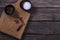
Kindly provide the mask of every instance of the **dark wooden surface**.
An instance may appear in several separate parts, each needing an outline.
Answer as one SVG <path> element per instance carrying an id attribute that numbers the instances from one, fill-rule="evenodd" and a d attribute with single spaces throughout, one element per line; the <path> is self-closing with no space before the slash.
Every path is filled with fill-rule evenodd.
<path id="1" fill-rule="evenodd" d="M 60 0 L 29 0 L 31 1 L 33 6 L 33 10 L 31 12 L 31 16 L 28 23 L 24 32 L 24 34 L 22 38 L 22 40 L 60 40 Z M 18 40 L 14 38 L 4 34 L 5 33 L 0 33 L 0 40 Z M 0 8 L 0 15 L 1 13 L 2 12 L 4 7 L 1 7 Z M 4 4 L 2 5 L 4 6 Z M 9 0 L 9 2 L 10 2 L 10 1 Z M 2 4 L 2 3 L 1 2 L 1 4 Z M 59 21 L 56 21 L 57 20 Z M 54 21 L 55 21 L 55 22 L 54 23 Z"/>

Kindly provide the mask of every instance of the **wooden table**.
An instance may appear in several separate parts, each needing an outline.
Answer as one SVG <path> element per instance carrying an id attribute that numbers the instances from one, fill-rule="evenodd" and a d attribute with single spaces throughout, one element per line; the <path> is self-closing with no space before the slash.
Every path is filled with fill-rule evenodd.
<path id="1" fill-rule="evenodd" d="M 31 12 L 31 16 L 29 21 L 26 27 L 24 34 L 22 38 L 22 40 L 60 40 L 60 20 L 59 22 L 60 18 L 60 0 L 44 0 L 46 1 L 42 0 L 29 0 L 31 1 L 33 6 L 33 10 Z M 0 40 L 18 40 L 14 38 L 7 35 L 3 33 L 0 33 Z M 0 7 L 0 14 L 2 12 L 3 8 L 4 7 Z M 58 20 L 59 21 L 57 21 L 54 20 Z M 52 22 L 54 21 L 55 21 L 56 22 Z M 46 22 L 46 20 L 47 20 L 47 21 Z M 51 20 L 52 20 L 53 21 L 51 21 Z"/>

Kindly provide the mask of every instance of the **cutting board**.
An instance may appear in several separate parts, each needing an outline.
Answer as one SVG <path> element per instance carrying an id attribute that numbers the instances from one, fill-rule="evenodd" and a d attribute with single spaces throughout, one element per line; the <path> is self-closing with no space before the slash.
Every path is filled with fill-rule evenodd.
<path id="1" fill-rule="evenodd" d="M 13 5 L 15 9 L 15 12 L 14 10 L 13 15 L 7 15 L 5 11 L 3 10 L 2 14 L 0 18 L 0 31 L 6 34 L 16 38 L 19 39 L 21 39 L 23 33 L 25 28 L 30 16 L 30 13 L 26 11 L 24 11 L 20 6 L 20 2 L 21 4 L 22 0 L 18 0 L 16 3 L 12 4 L 9 5 Z"/>

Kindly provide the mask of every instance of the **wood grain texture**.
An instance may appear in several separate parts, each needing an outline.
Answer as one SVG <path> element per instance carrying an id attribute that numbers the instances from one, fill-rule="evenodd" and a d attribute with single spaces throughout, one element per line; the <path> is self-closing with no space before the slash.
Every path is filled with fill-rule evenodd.
<path id="1" fill-rule="evenodd" d="M 35 14 L 33 13 L 30 19 L 31 21 L 28 24 L 25 32 L 25 34 L 31 34 L 34 35 L 34 34 L 37 34 L 38 35 L 38 34 L 41 35 L 41 34 L 60 34 L 59 28 L 60 28 L 59 26 L 60 26 L 60 22 L 38 22 L 38 20 L 40 21 L 40 17 L 38 17 L 39 14 L 38 12 L 42 12 L 45 11 L 44 13 L 41 14 L 44 14 L 45 13 L 45 14 L 50 14 L 52 12 L 52 13 L 59 14 L 59 11 L 60 9 L 59 8 L 50 8 L 50 9 L 47 9 L 47 8 L 40 8 L 40 9 L 45 9 L 45 10 L 39 11 L 39 10 L 38 11 L 36 10 Z M 1 40 L 5 39 L 8 40 L 8 36 L 5 35 L 5 37 L 7 37 L 7 38 L 2 37 Z M 35 37 L 34 36 L 33 37 L 31 36 L 34 39 L 36 37 L 36 38 L 39 38 L 41 36 L 37 37 L 35 36 Z M 13 38 L 13 39 L 11 39 L 11 37 L 9 37 L 10 38 L 9 40 L 11 39 L 11 40 L 16 40 Z M 36 22 L 31 22 L 32 20 L 34 21 L 34 20 L 36 20 Z M 28 39 L 28 37 L 26 37 L 26 39 Z M 39 9 L 39 8 L 36 8 L 36 9 Z M 34 18 L 36 16 L 37 18 Z M 54 37 L 53 35 L 50 35 Z M 22 38 L 22 39 L 25 39 L 25 38 Z M 51 9 L 53 9 L 52 11 Z M 47 12 L 47 13 L 45 13 L 45 12 Z M 39 19 L 37 20 L 37 18 Z M 45 38 L 48 39 L 48 38 Z M 52 39 L 52 38 L 49 38 Z M 59 39 L 59 38 L 56 38 Z M 32 16 L 34 16 L 32 17 Z M 29 37 L 29 38 L 31 38 Z M 2 9 L 2 8 L 1 8 Z M 46 9 L 47 9 L 47 10 Z M 2 10 L 1 10 L 2 11 Z M 46 11 L 45 11 L 46 10 Z M 49 10 L 50 10 L 50 11 Z M 37 12 L 37 13 L 36 12 Z M 35 15 L 36 14 L 36 15 Z M 53 15 L 52 15 L 53 16 Z M 52 18 L 52 17 L 51 17 Z M 58 37 L 58 36 L 57 37 Z M 43 39 L 43 38 L 42 38 Z"/>
<path id="2" fill-rule="evenodd" d="M 1 32 L 0 33 L 0 40 L 17 40 L 17 39 L 9 36 Z"/>
<path id="3" fill-rule="evenodd" d="M 22 40 L 59 40 L 60 39 L 60 35 L 25 35 Z"/>
<path id="4" fill-rule="evenodd" d="M 60 7 L 60 0 L 30 0 L 33 6 L 36 7 Z M 0 2 L 0 3 L 4 3 L 3 2 L 7 4 L 7 2 L 10 3 L 18 0 L 5 0 L 7 1 L 3 0 L 1 1 Z"/>
<path id="5" fill-rule="evenodd" d="M 0 7 L 4 7 L 9 4 L 12 4 L 17 2 L 17 0 L 0 0 Z"/>
<path id="6" fill-rule="evenodd" d="M 30 0 L 32 3 L 34 7 L 60 7 L 60 0 Z"/>
<path id="7" fill-rule="evenodd" d="M 38 34 L 60 34 L 60 22 L 29 22 L 26 29 L 25 33 Z"/>
<path id="8" fill-rule="evenodd" d="M 42 1 L 42 0 L 39 0 L 39 2 L 37 2 L 37 0 L 30 0 L 33 1 L 32 4 L 34 4 L 35 5 L 35 2 L 38 3 L 39 5 L 36 5 L 37 7 L 34 6 L 35 8 L 32 10 L 32 12 L 31 12 L 31 19 L 30 20 L 60 20 L 60 16 L 59 15 L 60 15 L 60 7 L 55 7 L 55 6 L 53 7 L 53 5 L 51 4 L 52 5 L 51 7 L 49 6 L 49 7 L 41 7 L 39 6 L 40 5 L 40 1 L 41 1 L 41 3 L 48 2 L 49 0 L 45 0 L 45 1 L 44 0 Z M 58 2 L 57 0 L 53 2 L 56 2 L 57 1 L 56 5 Z M 51 3 L 53 0 L 51 0 Z M 42 6 L 43 4 L 41 4 Z M 60 3 L 60 2 L 59 2 Z M 48 3 L 47 4 L 48 4 Z M 45 5 L 44 6 L 45 6 Z M 39 7 L 38 7 L 39 6 Z"/>
<path id="9" fill-rule="evenodd" d="M 0 7 L 0 17 L 1 17 L 3 9 L 3 7 Z"/>
<path id="10" fill-rule="evenodd" d="M 1 0 L 3 1 L 0 0 L 0 3 L 13 3 L 17 1 L 18 0 Z"/>
<path id="11" fill-rule="evenodd" d="M 59 25 L 60 27 L 60 22 L 39 22 L 42 20 L 60 20 L 60 0 L 30 0 L 32 3 L 34 10 L 30 11 L 32 12 L 31 15 L 30 21 L 29 21 L 25 31 L 24 34 L 23 38 L 21 39 L 24 40 L 60 40 L 60 29 Z M 1 40 L 17 40 L 15 39 L 2 34 L 1 32 L 0 39 Z M 1 7 L 0 11 L 2 9 Z M 58 35 L 53 35 L 56 34 Z M 48 36 L 48 34 L 49 34 L 49 35 Z"/>
<path id="12" fill-rule="evenodd" d="M 34 10 L 33 9 L 31 15 L 30 20 L 35 20 L 37 21 L 40 20 L 38 21 L 43 20 L 60 20 L 60 7 L 35 7 Z"/>

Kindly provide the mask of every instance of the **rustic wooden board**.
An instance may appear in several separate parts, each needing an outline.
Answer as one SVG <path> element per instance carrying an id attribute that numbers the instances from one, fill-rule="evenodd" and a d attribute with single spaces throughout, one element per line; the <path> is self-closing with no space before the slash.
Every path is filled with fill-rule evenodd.
<path id="1" fill-rule="evenodd" d="M 30 0 L 32 3 L 34 7 L 60 7 L 60 0 L 37 0 L 39 1 L 35 0 Z M 9 3 L 16 1 L 17 0 L 5 0 L 7 1 L 3 0 L 1 1 L 0 2 L 0 3 L 4 2 L 4 3 L 8 2 Z"/>
<path id="2" fill-rule="evenodd" d="M 32 34 L 35 33 L 35 34 L 60 34 L 60 32 L 59 32 L 59 25 L 60 25 L 60 23 L 59 22 L 53 22 L 51 23 L 51 22 L 31 22 L 31 21 L 28 23 L 25 33 L 32 33 Z M 42 9 L 46 9 L 41 12 L 44 12 L 44 13 L 41 14 L 44 14 L 45 13 L 45 14 L 50 14 L 50 11 L 53 13 L 55 13 L 55 14 L 59 14 L 59 11 L 60 9 L 59 8 L 53 8 L 53 10 L 50 10 L 50 9 L 46 10 L 47 8 L 42 8 Z M 32 14 L 31 19 L 29 19 L 34 21 L 35 20 L 36 21 L 40 20 L 40 17 L 38 17 L 39 13 L 34 13 L 37 14 L 37 15 Z M 38 12 L 40 12 L 39 10 L 40 10 L 41 8 L 39 9 Z M 47 13 L 44 12 L 46 10 Z M 36 19 L 35 16 L 37 17 Z M 8 39 L 7 37 L 6 39 Z M 38 8 L 35 8 L 38 9 Z M 37 9 L 36 12 L 37 12 Z M 51 18 L 53 18 L 51 17 Z M 37 19 L 38 18 L 38 20 Z M 43 28 L 41 29 L 41 28 Z M 51 8 L 52 9 L 52 8 Z M 49 10 L 50 10 L 50 11 Z M 55 11 L 56 11 L 56 12 Z M 49 12 L 49 13 L 48 12 Z M 32 16 L 33 16 L 33 17 Z M 38 29 L 38 30 L 37 30 Z"/>
<path id="3" fill-rule="evenodd" d="M 60 22 L 29 22 L 26 28 L 25 33 L 27 33 L 31 34 L 29 33 L 34 34 L 40 34 L 38 35 L 43 34 L 60 34 Z"/>
<path id="4" fill-rule="evenodd" d="M 12 4 L 18 1 L 16 0 L 0 0 L 0 7 L 4 7 L 8 4 Z"/>
<path id="5" fill-rule="evenodd" d="M 39 0 L 37 1 L 37 0 L 30 0 L 32 2 L 32 4 L 34 7 L 60 7 L 60 0 Z M 4 4 L 3 3 L 7 3 L 8 2 L 8 3 L 11 3 L 17 1 L 17 0 L 7 0 L 5 1 L 5 0 L 0 1 L 0 3 Z M 2 2 L 4 2 L 2 3 Z"/>
<path id="6" fill-rule="evenodd" d="M 37 0 L 39 1 L 35 0 L 31 0 L 32 3 L 34 7 L 60 7 L 60 0 Z"/>
<path id="7" fill-rule="evenodd" d="M 60 39 L 60 35 L 25 35 L 22 40 L 59 40 Z"/>
<path id="8" fill-rule="evenodd" d="M 45 40 L 43 39 L 50 40 L 59 40 L 60 39 L 60 35 L 45 35 L 47 34 L 43 35 L 45 34 L 41 35 L 33 34 L 34 35 L 30 34 L 25 34 L 22 38 L 22 40 L 38 40 L 36 39 L 41 40 Z M 16 39 L 15 39 L 6 35 L 2 33 L 0 33 L 0 40 L 18 40 Z"/>
<path id="9" fill-rule="evenodd" d="M 49 2 L 48 2 L 49 0 L 46 0 L 46 1 L 43 0 L 43 1 L 42 0 L 41 1 L 39 0 L 39 2 L 37 2 L 37 0 L 30 0 L 32 2 L 32 4 L 37 6 L 32 6 L 35 7 L 34 10 L 33 9 L 31 14 L 31 19 L 30 20 L 37 20 L 38 21 L 38 20 L 60 20 L 60 16 L 59 15 L 60 15 L 60 7 L 58 6 L 58 4 L 60 4 L 60 2 L 55 4 L 53 4 L 56 5 L 57 4 L 58 7 L 56 7 L 55 6 L 53 7 L 53 5 L 51 4 L 51 7 L 50 6 L 49 7 L 48 6 L 44 7 L 45 5 L 43 5 L 43 3 L 45 3 L 46 2 L 48 4 Z M 43 5 L 43 7 L 40 7 L 41 5 Z M 58 2 L 58 0 L 55 1 L 53 1 L 56 2 L 57 1 Z M 40 1 L 42 4 L 40 5 Z M 52 2 L 53 0 L 51 0 L 52 3 L 54 3 Z M 39 5 L 36 5 L 38 3 Z M 36 3 L 35 2 L 36 2 Z M 35 4 L 34 4 L 35 3 Z M 49 4 L 50 5 L 50 4 Z M 39 6 L 39 7 L 38 7 Z"/>
<path id="10" fill-rule="evenodd" d="M 30 20 L 36 21 L 45 20 L 60 20 L 60 7 L 35 7 L 34 10 L 33 9 L 31 15 Z"/>
<path id="11" fill-rule="evenodd" d="M 0 40 L 18 40 L 5 34 L 1 32 L 0 33 Z"/>
<path id="12" fill-rule="evenodd" d="M 26 28 L 26 30 L 22 39 L 23 40 L 46 40 L 44 39 L 49 40 L 59 40 L 60 38 L 60 34 L 59 36 L 60 32 L 60 28 L 59 30 L 60 26 L 59 28 L 60 24 L 60 22 L 39 22 L 42 20 L 54 20 L 52 19 L 56 20 L 60 20 L 60 0 L 29 0 L 32 2 L 34 9 L 31 14 L 32 14 L 29 22 Z M 1 35 L 0 38 L 1 36 L 0 40 L 9 40 L 7 39 L 12 40 L 16 40 L 10 37 L 8 39 L 8 36 L 1 34 Z M 47 35 L 50 34 L 52 35 Z M 56 34 L 58 35 L 53 35 Z M 48 8 L 47 9 L 47 7 L 48 7 Z M 42 34 L 43 34 L 43 35 L 42 36 Z"/>
<path id="13" fill-rule="evenodd" d="M 3 7 L 0 7 L 0 18 L 3 10 Z"/>
<path id="14" fill-rule="evenodd" d="M 19 17 L 19 19 L 16 18 L 12 16 L 8 16 L 8 15 L 6 15 L 6 13 L 3 11 L 2 15 L 1 15 L 1 18 L 0 18 L 0 31 L 9 35 L 13 36 L 14 37 L 19 39 L 21 39 L 21 37 L 23 33 L 27 23 L 30 16 L 30 13 L 27 12 L 23 10 L 20 8 L 20 3 L 22 0 L 18 0 L 17 3 L 13 4 L 14 7 L 15 7 L 15 12 L 14 13 L 15 16 L 17 15 Z M 20 20 L 20 17 L 22 17 L 22 19 Z M 18 23 L 15 20 L 17 20 L 18 21 Z M 24 21 L 22 22 L 22 20 Z M 17 14 L 15 15 L 15 14 Z M 20 27 L 21 27 L 21 28 Z M 20 28 L 20 29 L 19 28 Z M 19 30 L 18 29 L 19 29 Z M 18 31 L 17 31 L 18 30 Z"/>
<path id="15" fill-rule="evenodd" d="M 0 0 L 0 3 L 13 3 L 17 1 L 18 0 L 1 0 L 3 1 Z"/>

